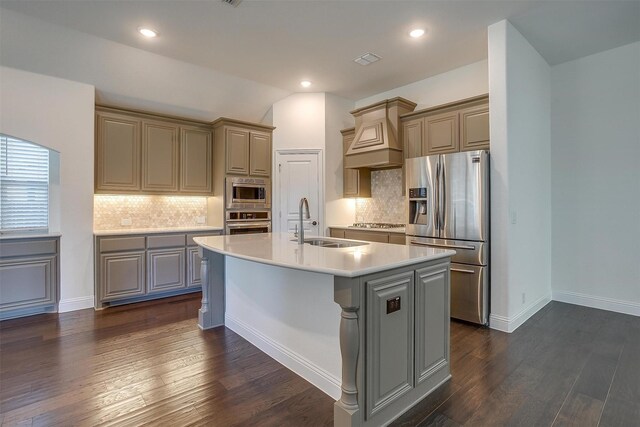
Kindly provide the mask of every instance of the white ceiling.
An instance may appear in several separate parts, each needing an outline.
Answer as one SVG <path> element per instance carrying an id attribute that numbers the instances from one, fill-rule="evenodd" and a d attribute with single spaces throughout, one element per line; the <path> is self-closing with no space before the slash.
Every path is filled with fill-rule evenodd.
<path id="1" fill-rule="evenodd" d="M 0 0 L 2 7 L 115 42 L 267 85 L 289 92 L 304 91 L 297 83 L 306 78 L 314 83 L 309 91 L 328 92 L 356 100 L 484 59 L 487 55 L 486 26 L 506 18 L 522 33 L 551 65 L 563 62 L 635 41 L 640 40 L 640 1 L 555 0 L 445 1 L 374 1 L 370 0 L 332 1 L 243 1 L 236 9 L 217 0 L 129 1 L 27 0 Z M 367 52 L 377 53 L 383 60 L 365 67 L 355 64 L 353 59 Z M 137 35 L 136 28 L 141 25 L 151 26 L 161 33 L 157 39 L 147 40 Z M 408 37 L 408 31 L 415 27 L 425 27 L 428 33 L 423 38 L 415 40 Z"/>

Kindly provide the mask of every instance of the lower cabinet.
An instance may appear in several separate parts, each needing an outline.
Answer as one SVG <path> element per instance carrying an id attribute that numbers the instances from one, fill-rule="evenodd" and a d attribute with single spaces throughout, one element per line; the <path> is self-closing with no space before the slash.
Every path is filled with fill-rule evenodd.
<path id="1" fill-rule="evenodd" d="M 187 280 L 186 287 L 201 287 L 201 259 L 197 247 L 192 247 L 187 249 Z"/>
<path id="2" fill-rule="evenodd" d="M 147 293 L 153 293 L 181 289 L 185 287 L 185 248 L 180 249 L 166 250 L 149 250 L 147 253 Z"/>
<path id="3" fill-rule="evenodd" d="M 145 291 L 144 275 L 145 269 L 145 251 L 136 251 L 134 252 L 112 253 L 100 255 L 100 280 L 102 300 L 111 300 L 144 295 Z"/>
<path id="4" fill-rule="evenodd" d="M 367 413 L 369 417 L 413 388 L 414 379 L 413 348 L 414 341 L 413 322 L 414 311 L 413 292 L 413 271 L 407 272 L 367 282 L 367 302 L 368 308 L 366 316 L 367 330 L 367 354 L 372 355 L 366 360 L 367 396 Z"/>
<path id="5" fill-rule="evenodd" d="M 59 252 L 59 238 L 40 238 L 8 239 L 0 241 L 0 319 L 15 317 L 46 311 L 56 311 L 58 302 Z"/>
<path id="6" fill-rule="evenodd" d="M 156 233 L 148 235 L 121 235 L 95 236 L 96 260 L 95 284 L 96 290 L 96 308 L 101 308 L 113 302 L 125 302 L 129 299 L 136 301 L 181 293 L 196 292 L 201 288 L 200 269 L 200 258 L 193 238 L 198 236 L 219 235 L 222 231 L 215 230 L 190 233 Z"/>
<path id="7" fill-rule="evenodd" d="M 416 311 L 415 326 L 416 362 L 415 383 L 418 384 L 430 377 L 431 373 L 439 369 L 448 363 L 449 357 L 449 330 L 450 318 L 449 311 L 450 301 L 449 288 L 450 276 L 449 269 L 445 266 L 436 266 L 417 270 L 415 274 L 415 303 Z"/>
<path id="8" fill-rule="evenodd" d="M 363 315 L 364 325 L 363 332 L 367 358 L 363 361 L 365 397 L 364 402 L 367 425 L 385 425 L 389 415 L 405 407 L 407 402 L 422 398 L 449 377 L 449 317 L 450 265 L 448 261 L 427 263 L 411 268 L 401 268 L 394 271 L 365 276 L 362 280 L 366 303 Z"/>

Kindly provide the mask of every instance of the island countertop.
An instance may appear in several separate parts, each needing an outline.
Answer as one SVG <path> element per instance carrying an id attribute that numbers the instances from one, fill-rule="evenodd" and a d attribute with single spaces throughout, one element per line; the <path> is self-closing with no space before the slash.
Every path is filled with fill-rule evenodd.
<path id="1" fill-rule="evenodd" d="M 369 242 L 365 242 L 360 246 L 341 248 L 327 248 L 305 244 L 300 246 L 290 233 L 267 233 L 263 234 L 233 235 L 196 237 L 194 241 L 204 249 L 224 255 L 265 264 L 344 277 L 355 277 L 419 263 L 453 256 L 456 251 L 426 247 Z M 335 241 L 352 241 L 350 240 L 321 237 L 325 239 Z M 307 239 L 317 236 L 306 236 Z"/>

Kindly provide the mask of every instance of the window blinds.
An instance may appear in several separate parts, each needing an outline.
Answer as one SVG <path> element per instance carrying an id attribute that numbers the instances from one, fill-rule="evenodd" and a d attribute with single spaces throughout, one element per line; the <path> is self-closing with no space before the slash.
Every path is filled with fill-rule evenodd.
<path id="1" fill-rule="evenodd" d="M 4 231 L 17 230 L 48 229 L 49 181 L 49 150 L 32 143 L 2 135 L 0 135 L 0 230 Z"/>

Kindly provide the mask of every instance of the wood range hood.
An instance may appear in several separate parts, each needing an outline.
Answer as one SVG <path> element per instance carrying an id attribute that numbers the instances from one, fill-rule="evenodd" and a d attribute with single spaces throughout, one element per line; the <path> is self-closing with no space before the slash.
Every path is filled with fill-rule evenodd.
<path id="1" fill-rule="evenodd" d="M 345 155 L 345 167 L 352 169 L 389 169 L 402 167 L 404 160 L 402 142 L 399 137 L 400 121 L 400 115 L 412 112 L 415 108 L 416 104 L 404 98 L 398 97 L 382 101 L 372 105 L 354 110 L 350 112 L 355 117 L 355 136 Z"/>

